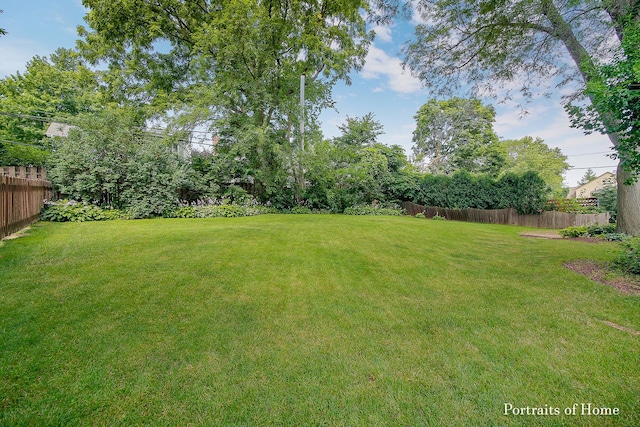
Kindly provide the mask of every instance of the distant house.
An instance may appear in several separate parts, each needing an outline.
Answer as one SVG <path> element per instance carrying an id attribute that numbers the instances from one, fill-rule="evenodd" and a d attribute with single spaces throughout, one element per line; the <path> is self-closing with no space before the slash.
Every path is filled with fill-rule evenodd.
<path id="1" fill-rule="evenodd" d="M 52 122 L 45 133 L 46 137 L 53 137 L 57 136 L 65 138 L 68 137 L 69 131 L 71 129 L 76 128 L 76 126 L 60 123 Z"/>
<path id="2" fill-rule="evenodd" d="M 607 172 L 581 186 L 571 188 L 567 197 L 570 198 L 589 198 L 593 197 L 593 193 L 603 188 L 617 185 L 616 177 L 615 173 Z"/>

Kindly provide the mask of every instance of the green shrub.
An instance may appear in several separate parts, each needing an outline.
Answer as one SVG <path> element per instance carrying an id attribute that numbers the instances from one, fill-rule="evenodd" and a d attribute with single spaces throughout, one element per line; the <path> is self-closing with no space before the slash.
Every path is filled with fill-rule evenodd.
<path id="1" fill-rule="evenodd" d="M 570 227 L 563 229 L 559 231 L 560 235 L 566 238 L 571 238 L 584 237 L 588 235 L 588 230 L 586 226 L 573 226 L 575 227 Z"/>
<path id="2" fill-rule="evenodd" d="M 65 199 L 57 202 L 47 202 L 41 213 L 41 220 L 57 222 L 77 222 L 107 220 L 122 219 L 128 216 L 121 211 L 114 209 L 104 209 L 94 205 Z"/>
<path id="3" fill-rule="evenodd" d="M 587 227 L 587 231 L 590 236 L 596 236 L 609 234 L 617 232 L 616 231 L 616 225 L 614 224 L 609 224 L 601 225 L 597 224 L 595 225 L 589 226 Z"/>
<path id="4" fill-rule="evenodd" d="M 202 218 L 227 217 L 227 218 L 238 217 L 253 216 L 272 212 L 269 208 L 259 205 L 250 205 L 250 206 L 230 204 L 224 204 L 222 205 L 212 205 L 195 207 L 195 217 Z"/>
<path id="5" fill-rule="evenodd" d="M 415 216 L 415 218 L 425 219 L 426 218 L 424 214 L 425 213 L 419 212 L 421 213 L 417 213 Z"/>
<path id="6" fill-rule="evenodd" d="M 614 261 L 615 264 L 624 271 L 631 274 L 640 275 L 640 238 L 634 238 L 622 243 L 622 251 Z"/>
<path id="7" fill-rule="evenodd" d="M 191 206 L 182 206 L 171 210 L 167 211 L 163 216 L 170 218 L 196 218 L 196 209 Z"/>
<path id="8" fill-rule="evenodd" d="M 383 216 L 381 215 L 390 216 L 400 216 L 404 213 L 402 209 L 398 207 L 384 207 L 365 205 L 357 205 L 345 209 L 344 212 L 345 215 L 364 215 Z"/>
<path id="9" fill-rule="evenodd" d="M 291 214 L 311 214 L 312 212 L 310 208 L 305 206 L 294 206 L 290 211 Z"/>
<path id="10" fill-rule="evenodd" d="M 609 241 L 619 241 L 621 242 L 630 239 L 630 236 L 627 235 L 623 233 L 608 233 L 602 235 L 603 239 Z"/>
<path id="11" fill-rule="evenodd" d="M 431 218 L 434 220 L 441 221 L 445 221 L 446 219 L 445 217 L 437 215 L 435 215 L 435 216 Z"/>

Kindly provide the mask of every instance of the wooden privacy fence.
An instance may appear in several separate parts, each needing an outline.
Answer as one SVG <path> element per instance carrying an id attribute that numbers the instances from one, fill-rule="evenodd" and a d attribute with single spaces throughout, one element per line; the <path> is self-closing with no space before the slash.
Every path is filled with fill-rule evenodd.
<path id="1" fill-rule="evenodd" d="M 0 239 L 20 230 L 25 227 L 38 220 L 45 199 L 50 199 L 52 195 L 52 184 L 48 181 L 28 179 L 4 176 L 0 176 Z"/>
<path id="2" fill-rule="evenodd" d="M 465 209 L 449 209 L 434 207 L 426 207 L 409 202 L 404 202 L 402 206 L 408 214 L 413 216 L 419 213 L 424 213 L 425 217 L 431 218 L 437 215 L 450 220 L 485 223 L 490 223 L 523 226 L 541 228 L 562 229 L 571 226 L 584 226 L 598 224 L 607 224 L 609 221 L 609 213 L 591 214 L 572 214 L 554 211 L 546 211 L 539 214 L 524 215 L 518 214 L 516 210 L 512 208 L 495 210 L 485 210 L 469 208 Z"/>

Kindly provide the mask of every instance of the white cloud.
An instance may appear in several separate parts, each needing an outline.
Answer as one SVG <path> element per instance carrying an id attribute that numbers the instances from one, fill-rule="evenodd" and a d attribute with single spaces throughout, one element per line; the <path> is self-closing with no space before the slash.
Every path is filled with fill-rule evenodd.
<path id="1" fill-rule="evenodd" d="M 389 43 L 393 42 L 392 36 L 391 33 L 391 27 L 387 26 L 378 25 L 378 26 L 373 27 L 373 30 L 376 34 L 376 39 L 385 42 Z"/>
<path id="2" fill-rule="evenodd" d="M 381 49 L 374 45 L 370 47 L 369 51 L 365 60 L 366 62 L 361 73 L 361 77 L 367 80 L 384 78 L 386 81 L 384 85 L 393 91 L 401 93 L 413 93 L 421 89 L 421 82 L 403 69 L 400 59 L 389 55 Z"/>

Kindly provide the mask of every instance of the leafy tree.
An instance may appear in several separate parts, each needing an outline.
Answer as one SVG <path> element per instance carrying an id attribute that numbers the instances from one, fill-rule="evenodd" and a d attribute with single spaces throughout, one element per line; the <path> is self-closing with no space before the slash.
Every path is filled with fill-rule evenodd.
<path id="1" fill-rule="evenodd" d="M 359 118 L 347 118 L 345 123 L 339 127 L 343 134 L 330 141 L 324 140 L 313 145 L 305 161 L 308 184 L 305 190 L 305 198 L 312 208 L 327 208 L 340 213 L 346 208 L 359 204 L 369 204 L 375 201 L 384 202 L 393 202 L 412 199 L 417 191 L 417 178 L 413 172 L 402 147 L 398 146 L 388 146 L 378 142 L 378 137 L 383 134 L 382 126 L 371 113 Z"/>
<path id="2" fill-rule="evenodd" d="M 485 106 L 478 100 L 471 99 L 454 98 L 444 101 L 430 100 L 419 109 L 416 115 L 417 127 L 413 134 L 413 150 L 416 160 L 424 164 L 424 169 L 432 173 L 442 173 L 449 174 L 457 170 L 464 170 L 474 173 L 486 173 L 497 174 L 504 162 L 504 155 L 498 143 L 498 138 L 493 129 L 493 124 L 495 120 L 495 110 L 490 106 Z"/>
<path id="3" fill-rule="evenodd" d="M 345 124 L 337 126 L 342 131 L 342 135 L 334 139 L 334 143 L 346 147 L 356 147 L 373 146 L 377 141 L 379 136 L 384 134 L 383 127 L 374 117 L 373 113 L 369 113 L 361 118 L 353 118 L 347 117 Z"/>
<path id="4" fill-rule="evenodd" d="M 110 71 L 105 79 L 112 93 L 124 102 L 144 107 L 149 115 L 170 110 L 182 118 L 177 123 L 205 123 L 220 136 L 220 150 L 238 153 L 251 171 L 251 178 L 264 188 L 265 197 L 274 198 L 296 181 L 294 166 L 300 156 L 297 130 L 301 115 L 298 99 L 299 81 L 302 74 L 306 76 L 305 94 L 307 107 L 304 115 L 308 131 L 313 131 L 320 109 L 330 104 L 330 88 L 339 79 L 349 80 L 349 72 L 361 68 L 373 32 L 367 32 L 361 9 L 367 9 L 367 3 L 360 0 L 344 2 L 288 0 L 191 1 L 161 0 L 150 2 L 131 0 L 84 0 L 83 4 L 90 10 L 86 17 L 89 28 L 80 30 L 84 38 L 79 47 L 91 61 L 107 61 Z"/>
<path id="5" fill-rule="evenodd" d="M 507 152 L 504 170 L 506 172 L 523 173 L 527 171 L 536 171 L 556 195 L 562 193 L 563 174 L 568 170 L 570 166 L 567 162 L 567 157 L 563 154 L 559 148 L 551 148 L 541 139 L 528 136 L 520 139 L 506 140 L 499 142 Z"/>
<path id="6" fill-rule="evenodd" d="M 581 186 L 597 178 L 597 176 L 594 171 L 590 168 L 588 168 L 582 178 L 578 181 L 578 185 Z"/>
<path id="7" fill-rule="evenodd" d="M 27 63 L 25 74 L 18 73 L 0 80 L 0 145 L 5 145 L 0 163 L 19 166 L 35 165 L 40 166 L 44 164 L 50 149 L 48 140 L 45 136 L 46 129 L 52 121 L 68 121 L 79 114 L 98 110 L 99 103 L 98 82 L 96 74 L 83 65 L 81 60 L 75 52 L 65 49 L 59 49 L 48 58 L 35 57 Z"/>
<path id="8" fill-rule="evenodd" d="M 567 1 L 539 0 L 473 0 L 465 2 L 452 2 L 448 0 L 420 0 L 417 7 L 425 23 L 416 27 L 416 39 L 404 49 L 405 62 L 426 85 L 442 92 L 456 90 L 463 85 L 470 85 L 472 91 L 492 95 L 507 84 L 527 96 L 533 96 L 533 86 L 553 90 L 559 85 L 571 83 L 578 88 L 596 79 L 599 74 L 596 66 L 597 60 L 609 57 L 609 47 L 613 41 L 618 41 L 624 52 L 626 44 L 633 47 L 634 30 L 628 24 L 637 25 L 640 9 L 636 1 L 620 0 L 589 0 Z M 618 227 L 620 231 L 636 235 L 640 234 L 640 183 L 622 187 L 632 176 L 629 165 L 632 143 L 624 139 L 615 128 L 618 123 L 616 116 L 589 90 L 585 92 L 592 102 L 595 113 L 606 126 L 610 138 L 623 162 L 618 169 L 619 194 Z"/>
<path id="9" fill-rule="evenodd" d="M 598 200 L 598 206 L 601 210 L 610 212 L 612 220 L 615 221 L 617 217 L 617 188 L 614 186 L 607 186 L 593 192 L 593 197 L 596 197 Z"/>

